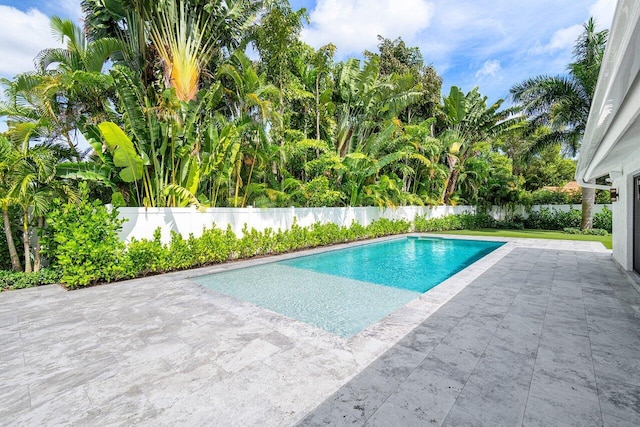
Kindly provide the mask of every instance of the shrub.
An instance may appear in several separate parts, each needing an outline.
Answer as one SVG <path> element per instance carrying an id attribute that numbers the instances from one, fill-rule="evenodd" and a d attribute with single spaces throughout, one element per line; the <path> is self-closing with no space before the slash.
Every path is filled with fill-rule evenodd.
<path id="1" fill-rule="evenodd" d="M 189 268 L 195 265 L 195 255 L 192 251 L 189 242 L 194 239 L 193 235 L 189 235 L 189 240 L 185 240 L 180 233 L 171 230 L 171 239 L 168 246 L 167 257 L 167 271 L 176 270 L 180 270 Z"/>
<path id="2" fill-rule="evenodd" d="M 411 227 L 411 223 L 409 221 L 401 220 L 390 220 L 385 218 L 381 218 L 374 221 L 366 227 L 365 226 L 368 237 L 372 238 L 395 234 L 400 234 L 405 233 L 409 231 Z"/>
<path id="3" fill-rule="evenodd" d="M 127 277 L 132 268 L 126 266 L 125 245 L 118 237 L 118 233 L 124 220 L 119 219 L 116 208 L 110 211 L 97 200 L 90 202 L 84 197 L 80 202 L 63 204 L 58 201 L 54 202 L 54 208 L 46 215 L 48 231 L 43 235 L 43 251 L 51 263 L 52 267 L 59 272 L 62 283 L 69 289 L 95 284 L 101 281 L 107 282 Z"/>
<path id="4" fill-rule="evenodd" d="M 594 215 L 593 222 L 593 228 L 603 229 L 611 233 L 612 231 L 612 211 L 605 206 L 601 212 Z"/>
<path id="5" fill-rule="evenodd" d="M 532 205 L 548 205 L 571 204 L 580 204 L 582 197 L 580 192 L 573 192 L 553 191 L 545 189 L 540 189 L 532 192 L 530 197 L 526 200 Z"/>
<path id="6" fill-rule="evenodd" d="M 128 277 L 145 276 L 149 274 L 163 272 L 167 270 L 169 266 L 168 261 L 168 249 L 161 241 L 161 230 L 159 228 L 154 231 L 153 240 L 144 239 L 138 240 L 133 237 L 127 246 L 126 256 L 128 260 L 127 265 L 131 268 L 127 275 Z"/>
<path id="7" fill-rule="evenodd" d="M 587 235 L 592 235 L 605 236 L 608 234 L 607 230 L 597 228 L 589 229 L 584 229 L 569 227 L 570 228 L 565 228 L 564 227 L 563 232 L 568 234 Z"/>
<path id="8" fill-rule="evenodd" d="M 496 222 L 492 217 L 484 213 L 477 214 L 463 213 L 464 214 L 450 215 L 438 218 L 432 218 L 428 219 L 424 216 L 416 216 L 414 223 L 414 231 L 423 232 L 444 231 L 451 230 L 474 229 L 483 228 L 491 228 L 495 226 Z"/>
<path id="9" fill-rule="evenodd" d="M 595 203 L 598 204 L 611 204 L 610 193 L 609 191 L 605 190 L 597 190 L 596 192 L 596 196 Z"/>
<path id="10" fill-rule="evenodd" d="M 526 219 L 523 220 L 524 228 L 532 229 L 555 230 L 561 230 L 566 227 L 579 227 L 581 222 L 581 211 L 573 209 L 568 211 L 564 211 L 553 209 L 543 208 L 539 211 L 531 211 Z"/>
<path id="11" fill-rule="evenodd" d="M 5 271 L 0 270 L 0 289 L 1 291 L 27 288 L 56 283 L 60 278 L 59 273 L 51 269 L 44 269 L 38 272 L 26 273 L 21 272 Z"/>
<path id="12" fill-rule="evenodd" d="M 211 263 L 217 263 L 225 261 L 230 258 L 235 242 L 235 236 L 233 233 L 233 239 L 229 239 L 232 236 L 215 227 L 209 228 L 204 228 L 201 236 L 197 238 L 190 237 L 189 242 L 189 246 L 193 254 L 195 265 L 203 265 Z"/>
<path id="13" fill-rule="evenodd" d="M 520 216 L 516 215 L 516 216 L 511 217 L 501 221 L 496 221 L 496 228 L 501 229 L 509 229 L 520 230 L 524 229 L 524 218 Z"/>

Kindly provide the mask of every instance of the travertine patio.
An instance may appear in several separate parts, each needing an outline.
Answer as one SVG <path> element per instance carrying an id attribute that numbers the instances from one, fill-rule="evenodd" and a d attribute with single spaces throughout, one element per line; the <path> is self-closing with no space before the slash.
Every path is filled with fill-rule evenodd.
<path id="1" fill-rule="evenodd" d="M 239 263 L 67 292 L 55 285 L 0 294 L 0 423 L 4 425 L 294 425 L 442 425 L 640 425 L 640 294 L 615 266 L 608 251 L 597 243 L 503 239 L 511 242 L 388 317 L 348 340 L 206 289 L 189 280 L 190 276 L 243 265 Z M 247 262 L 251 265 L 268 261 L 264 259 Z"/>

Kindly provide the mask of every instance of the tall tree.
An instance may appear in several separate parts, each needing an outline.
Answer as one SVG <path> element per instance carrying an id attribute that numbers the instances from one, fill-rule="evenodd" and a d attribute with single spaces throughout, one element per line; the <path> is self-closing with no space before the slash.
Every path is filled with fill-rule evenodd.
<path id="1" fill-rule="evenodd" d="M 10 142 L 6 137 L 0 134 L 0 195 L 0 206 L 3 212 L 3 223 L 4 231 L 10 257 L 12 269 L 15 271 L 22 271 L 22 265 L 14 241 L 9 209 L 16 202 L 9 190 L 13 187 L 13 176 L 12 172 L 15 168 L 19 156 L 19 152 Z"/>
<path id="2" fill-rule="evenodd" d="M 384 76 L 380 74 L 379 58 L 374 56 L 361 67 L 360 61 L 356 59 L 350 59 L 340 65 L 335 75 L 335 82 L 333 91 L 337 125 L 335 140 L 335 145 L 342 157 L 353 151 L 358 151 L 371 135 L 380 131 L 384 128 L 385 122 L 396 117 L 408 106 L 416 102 L 421 97 L 421 92 L 416 89 L 411 76 L 399 75 Z"/>
<path id="3" fill-rule="evenodd" d="M 423 56 L 418 47 L 408 47 L 402 39 L 391 40 L 378 35 L 379 44 L 378 48 L 380 52 L 376 53 L 366 51 L 365 55 L 368 59 L 376 55 L 379 59 L 381 75 L 388 76 L 394 74 L 407 74 L 412 76 L 422 95 L 416 102 L 409 106 L 399 115 L 404 122 L 411 124 L 420 122 L 435 116 L 439 107 L 442 77 L 438 75 L 433 66 L 425 64 Z"/>
<path id="4" fill-rule="evenodd" d="M 87 40 L 81 27 L 68 20 L 53 16 L 50 23 L 52 33 L 61 42 L 66 44 L 64 48 L 43 49 L 35 59 L 39 87 L 42 92 L 44 104 L 50 116 L 54 117 L 60 128 L 61 137 L 67 140 L 69 145 L 77 150 L 77 145 L 70 136 L 78 129 L 82 132 L 86 123 L 96 123 L 109 119 L 112 111 L 111 105 L 115 100 L 113 81 L 109 75 L 102 72 L 109 60 L 121 54 L 122 46 L 117 38 L 103 38 L 93 41 Z"/>
<path id="5" fill-rule="evenodd" d="M 270 5 L 266 13 L 261 16 L 259 24 L 255 26 L 253 33 L 254 44 L 260 55 L 262 68 L 271 81 L 279 90 L 277 110 L 283 121 L 279 130 L 281 141 L 286 121 L 285 112 L 289 96 L 287 96 L 289 91 L 287 87 L 295 77 L 293 73 L 295 57 L 295 53 L 299 52 L 301 43 L 299 37 L 304 21 L 308 21 L 307 11 L 303 8 L 297 11 L 292 10 L 287 0 L 281 0 Z"/>
<path id="6" fill-rule="evenodd" d="M 139 74 L 145 86 L 154 83 L 159 64 L 168 80 L 179 78 L 175 83 L 184 87 L 193 85 L 187 83 L 197 68 L 199 78 L 205 79 L 214 75 L 217 68 L 232 52 L 247 42 L 247 37 L 258 14 L 263 8 L 263 2 L 254 0 L 169 0 L 165 1 L 139 0 L 81 0 L 84 16 L 85 30 L 90 41 L 108 37 L 120 38 L 126 48 L 118 62 L 125 63 Z M 172 67 L 179 67 L 174 73 Z"/>
<path id="7" fill-rule="evenodd" d="M 464 171 L 464 167 L 469 157 L 473 155 L 477 145 L 486 142 L 491 138 L 503 132 L 515 123 L 517 119 L 509 118 L 511 110 L 500 110 L 502 99 L 487 107 L 487 97 L 480 94 L 477 87 L 465 95 L 458 87 L 452 86 L 449 96 L 445 97 L 443 110 L 449 128 L 439 136 L 446 147 L 445 162 L 449 169 L 442 195 L 442 201 L 447 204 L 451 203 L 458 186 L 458 180 Z"/>
<path id="8" fill-rule="evenodd" d="M 591 17 L 584 25 L 584 30 L 576 42 L 573 53 L 574 61 L 568 65 L 568 75 L 552 76 L 539 75 L 513 86 L 510 91 L 513 99 L 529 117 L 529 121 L 532 131 L 541 126 L 548 126 L 552 131 L 537 139 L 532 149 L 538 151 L 545 147 L 559 143 L 568 148 L 573 155 L 577 152 L 584 134 L 608 36 L 608 30 L 596 31 L 596 21 Z M 582 187 L 582 229 L 592 228 L 592 211 L 595 198 L 595 189 Z"/>

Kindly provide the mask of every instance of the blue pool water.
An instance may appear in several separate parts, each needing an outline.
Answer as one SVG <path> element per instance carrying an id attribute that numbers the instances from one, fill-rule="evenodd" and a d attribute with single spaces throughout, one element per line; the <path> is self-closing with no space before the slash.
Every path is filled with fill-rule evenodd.
<path id="1" fill-rule="evenodd" d="M 499 242 L 432 238 L 404 238 L 393 241 L 367 245 L 316 255 L 297 258 L 281 262 L 281 264 L 296 268 L 344 277 L 423 293 L 450 277 L 503 244 Z"/>
<path id="2" fill-rule="evenodd" d="M 498 242 L 432 238 L 414 238 L 410 237 L 329 252 L 194 278 L 198 283 L 222 293 L 263 307 L 344 337 L 352 336 L 381 319 L 502 245 Z"/>

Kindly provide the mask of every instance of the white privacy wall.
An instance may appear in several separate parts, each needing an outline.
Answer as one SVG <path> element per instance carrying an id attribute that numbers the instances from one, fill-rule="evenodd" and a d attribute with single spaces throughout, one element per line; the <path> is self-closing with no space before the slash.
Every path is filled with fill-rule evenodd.
<path id="1" fill-rule="evenodd" d="M 455 214 L 476 212 L 474 206 L 446 206 L 428 207 L 408 206 L 394 208 L 361 207 L 279 208 L 208 208 L 203 213 L 193 208 L 119 208 L 119 217 L 126 219 L 119 237 L 125 241 L 130 241 L 132 237 L 151 239 L 155 230 L 161 228 L 163 242 L 169 242 L 171 231 L 176 231 L 186 238 L 190 234 L 200 236 L 204 228 L 216 227 L 225 230 L 229 224 L 236 235 L 241 236 L 244 225 L 249 229 L 254 228 L 260 231 L 269 228 L 274 230 L 290 228 L 295 218 L 299 226 L 308 226 L 316 222 L 327 223 L 334 223 L 348 227 L 354 221 L 366 226 L 378 218 L 413 220 L 418 215 L 434 218 Z M 538 210 L 543 207 L 559 210 L 580 209 L 580 206 L 562 205 L 534 206 L 532 210 Z M 505 209 L 495 208 L 490 213 L 495 219 L 503 219 L 507 213 Z M 525 208 L 516 208 L 515 213 L 526 215 Z M 600 212 L 603 205 L 596 205 L 594 212 Z"/>
<path id="2" fill-rule="evenodd" d="M 299 226 L 309 226 L 315 222 L 328 223 L 335 223 L 340 225 L 349 226 L 355 221 L 365 226 L 380 218 L 412 220 L 418 215 L 425 215 L 430 218 L 441 217 L 446 215 L 475 212 L 475 208 L 470 206 L 449 206 L 427 207 L 407 206 L 393 209 L 372 207 L 350 207 L 336 208 L 332 207 L 310 208 L 208 208 L 203 213 L 193 208 L 119 208 L 119 217 L 127 219 L 120 233 L 121 240 L 128 241 L 132 238 L 152 238 L 154 232 L 159 226 L 162 231 L 162 240 L 167 243 L 170 239 L 170 232 L 175 231 L 187 238 L 191 232 L 195 236 L 201 236 L 203 228 L 211 228 L 215 223 L 216 227 L 225 230 L 229 224 L 236 235 L 241 236 L 244 225 L 249 229 L 254 228 L 260 231 L 269 228 L 274 230 L 290 228 L 295 218 Z"/>

